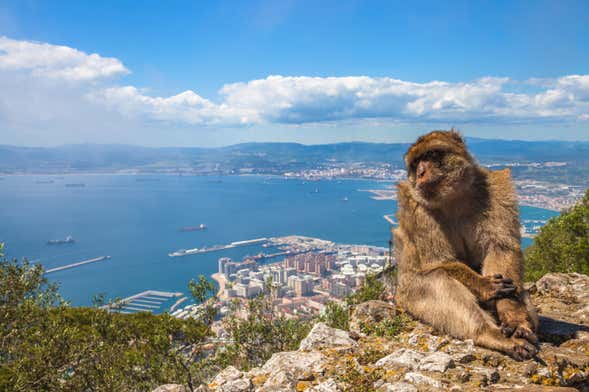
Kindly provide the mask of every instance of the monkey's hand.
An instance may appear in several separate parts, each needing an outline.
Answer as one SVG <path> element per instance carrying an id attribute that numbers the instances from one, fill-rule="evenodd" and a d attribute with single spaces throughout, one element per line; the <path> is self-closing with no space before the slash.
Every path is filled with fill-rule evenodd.
<path id="1" fill-rule="evenodd" d="M 496 274 L 491 276 L 482 276 L 482 286 L 480 290 L 480 300 L 484 302 L 497 299 L 509 297 L 515 297 L 516 291 L 516 287 L 512 280 L 513 279 L 505 278 L 500 274 Z"/>

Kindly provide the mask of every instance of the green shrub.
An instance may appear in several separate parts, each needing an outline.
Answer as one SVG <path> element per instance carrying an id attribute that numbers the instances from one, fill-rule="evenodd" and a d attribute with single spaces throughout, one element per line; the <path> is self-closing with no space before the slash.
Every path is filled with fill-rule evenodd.
<path id="1" fill-rule="evenodd" d="M 527 280 L 536 280 L 548 272 L 577 272 L 589 275 L 589 189 L 579 203 L 568 210 L 563 212 L 559 217 L 553 218 L 543 227 L 531 246 L 525 251 L 525 266 L 526 272 L 525 276 Z"/>
<path id="2" fill-rule="evenodd" d="M 263 364 L 274 353 L 284 351 L 291 351 L 297 349 L 302 339 L 308 335 L 313 321 L 296 318 L 287 318 L 283 316 L 277 316 L 273 310 L 272 301 L 269 296 L 262 296 L 248 301 L 246 308 L 246 318 L 239 317 L 239 309 L 240 303 L 235 301 L 231 312 L 223 321 L 226 329 L 231 338 L 231 342 L 219 353 L 218 358 L 221 367 L 229 365 L 235 366 L 241 369 L 247 369 Z"/>
<path id="3" fill-rule="evenodd" d="M 325 313 L 321 316 L 321 321 L 325 322 L 329 327 L 345 330 L 349 330 L 349 316 L 347 307 L 332 301 L 328 301 L 325 306 Z"/>
<path id="4" fill-rule="evenodd" d="M 412 320 L 408 315 L 401 313 L 396 315 L 392 318 L 388 318 L 376 323 L 371 323 L 367 324 L 361 323 L 360 328 L 361 332 L 370 335 L 374 335 L 384 337 L 393 337 L 404 331 L 408 330 L 412 324 Z"/>
<path id="5" fill-rule="evenodd" d="M 365 302 L 371 300 L 386 300 L 386 290 L 384 285 L 382 281 L 378 280 L 375 275 L 367 275 L 366 280 L 363 285 L 359 288 L 352 294 L 346 298 L 347 305 L 353 305 Z"/>

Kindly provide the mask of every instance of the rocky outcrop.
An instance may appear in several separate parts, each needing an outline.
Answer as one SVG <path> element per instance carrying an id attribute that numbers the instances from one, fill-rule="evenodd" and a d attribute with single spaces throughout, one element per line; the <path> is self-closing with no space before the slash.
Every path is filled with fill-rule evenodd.
<path id="1" fill-rule="evenodd" d="M 589 318 L 589 277 L 578 274 L 548 274 L 529 288 L 541 315 L 540 338 L 540 352 L 535 360 L 518 362 L 502 354 L 475 346 L 472 341 L 463 341 L 439 334 L 426 325 L 416 322 L 392 338 L 362 334 L 359 327 L 351 339 L 348 332 L 331 328 L 323 323 L 317 323 L 301 344 L 299 350 L 274 354 L 263 366 L 246 372 L 230 367 L 221 372 L 206 388 L 213 391 L 302 391 L 325 392 L 348 391 L 405 391 L 409 392 L 442 390 L 459 391 L 512 391 L 589 391 Z M 358 326 L 381 321 L 385 318 L 394 316 L 398 312 L 392 305 L 379 301 L 371 301 L 354 307 L 350 325 Z"/>

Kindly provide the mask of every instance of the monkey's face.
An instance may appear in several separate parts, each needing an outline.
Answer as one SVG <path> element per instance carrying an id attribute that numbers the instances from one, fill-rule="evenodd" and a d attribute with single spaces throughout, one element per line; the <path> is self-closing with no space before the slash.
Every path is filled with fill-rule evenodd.
<path id="1" fill-rule="evenodd" d="M 452 150 L 434 148 L 426 151 L 415 157 L 409 162 L 408 175 L 410 181 L 416 194 L 423 203 L 431 207 L 439 207 L 450 201 L 456 196 L 460 194 L 471 185 L 473 165 L 469 159 L 461 154 L 453 152 Z"/>

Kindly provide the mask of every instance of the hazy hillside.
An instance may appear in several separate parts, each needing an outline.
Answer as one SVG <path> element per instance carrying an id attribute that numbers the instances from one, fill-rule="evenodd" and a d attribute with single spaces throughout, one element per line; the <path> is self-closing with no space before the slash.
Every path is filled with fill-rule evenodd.
<path id="1" fill-rule="evenodd" d="M 177 147 L 153 148 L 125 145 L 105 145 L 91 144 L 67 145 L 56 147 L 34 147 L 0 146 L 0 173 L 44 173 L 110 171 L 129 169 L 149 171 L 153 169 L 190 167 L 205 173 L 216 172 L 225 173 L 244 168 L 251 168 L 258 172 L 276 172 L 315 167 L 336 162 L 390 163 L 394 166 L 401 166 L 403 155 L 409 145 L 405 143 L 370 143 L 353 142 L 321 145 L 305 145 L 293 143 L 246 143 L 217 148 Z M 494 163 L 517 162 L 522 163 L 556 161 L 569 163 L 568 171 L 584 170 L 589 164 L 589 142 L 574 142 L 552 141 L 535 142 L 477 139 L 468 139 L 473 154 L 483 163 Z M 562 169 L 554 169 L 557 176 L 564 173 Z"/>

